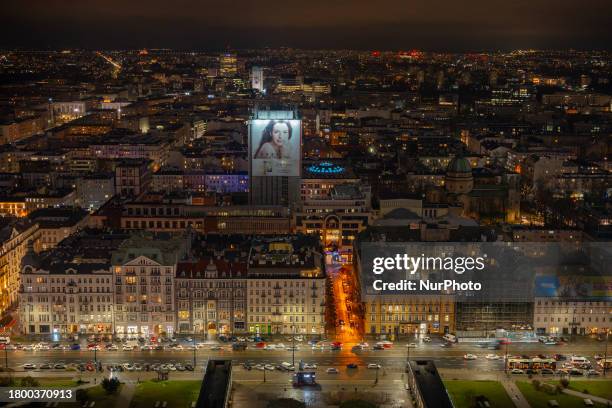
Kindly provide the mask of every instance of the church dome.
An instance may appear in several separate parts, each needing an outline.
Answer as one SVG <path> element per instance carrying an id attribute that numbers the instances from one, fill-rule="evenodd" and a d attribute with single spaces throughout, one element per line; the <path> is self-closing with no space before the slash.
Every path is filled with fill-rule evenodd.
<path id="1" fill-rule="evenodd" d="M 472 168 L 468 160 L 464 157 L 458 155 L 453 158 L 450 162 L 447 168 L 447 173 L 457 173 L 455 174 L 467 173 L 472 174 Z"/>
<path id="2" fill-rule="evenodd" d="M 474 183 L 473 180 L 472 168 L 468 160 L 464 157 L 460 155 L 456 155 L 450 162 L 447 168 L 445 179 L 445 187 L 448 193 L 463 194 L 468 193 L 472 191 Z"/>

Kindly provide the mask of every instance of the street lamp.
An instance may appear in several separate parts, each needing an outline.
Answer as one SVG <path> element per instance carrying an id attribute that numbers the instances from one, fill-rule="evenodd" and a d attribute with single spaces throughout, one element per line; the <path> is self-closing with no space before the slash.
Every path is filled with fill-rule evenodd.
<path id="1" fill-rule="evenodd" d="M 196 343 L 195 332 L 195 328 L 194 326 L 194 331 L 192 339 L 193 347 L 193 363 L 194 371 L 195 373 L 196 363 Z"/>
<path id="2" fill-rule="evenodd" d="M 504 367 L 504 371 L 507 376 L 508 362 L 508 352 L 509 342 L 509 338 L 510 337 L 506 336 L 505 347 L 505 354 Z"/>
<path id="3" fill-rule="evenodd" d="M 606 367 L 608 364 L 608 338 L 610 334 L 610 329 L 606 330 L 606 348 L 604 352 L 604 372 L 603 370 L 604 378 L 606 375 Z"/>
<path id="4" fill-rule="evenodd" d="M 295 325 L 292 325 L 292 364 L 295 370 Z"/>

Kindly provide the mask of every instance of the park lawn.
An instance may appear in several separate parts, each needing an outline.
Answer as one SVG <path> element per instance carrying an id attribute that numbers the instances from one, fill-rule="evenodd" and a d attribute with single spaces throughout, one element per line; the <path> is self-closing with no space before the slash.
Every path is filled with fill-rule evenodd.
<path id="1" fill-rule="evenodd" d="M 569 388 L 576 391 L 581 392 L 588 391 L 588 394 L 604 398 L 612 401 L 612 380 L 602 380 L 580 381 L 570 380 Z"/>
<path id="2" fill-rule="evenodd" d="M 453 401 L 456 408 L 472 408 L 474 396 L 483 395 L 487 397 L 492 408 L 514 408 L 515 406 L 511 399 L 507 394 L 502 384 L 496 381 L 479 381 L 457 380 L 444 381 L 445 386 Z"/>
<path id="3" fill-rule="evenodd" d="M 187 408 L 191 407 L 192 402 L 197 401 L 201 385 L 201 381 L 156 381 L 152 380 L 143 382 L 137 385 L 130 407 L 134 408 L 141 407 L 154 407 L 156 402 L 160 400 L 160 403 L 167 402 L 167 408 Z"/>
<path id="4" fill-rule="evenodd" d="M 70 378 L 58 378 L 36 378 L 41 387 L 62 388 L 73 388 L 77 386 L 77 382 Z"/>
<path id="5" fill-rule="evenodd" d="M 517 381 L 516 384 L 519 389 L 527 400 L 532 408 L 549 408 L 548 403 L 549 400 L 556 400 L 561 408 L 584 408 L 584 402 L 582 398 L 577 397 L 561 393 L 560 394 L 552 395 L 542 391 L 537 391 L 530 382 L 524 381 Z M 595 403 L 595 407 L 604 407 L 603 405 Z"/>
<path id="6" fill-rule="evenodd" d="M 77 382 L 71 378 L 63 377 L 35 377 L 36 381 L 40 384 L 39 387 L 62 388 L 72 388 L 77 386 Z M 23 377 L 14 377 L 20 387 L 20 382 Z"/>
<path id="7" fill-rule="evenodd" d="M 88 404 L 95 400 L 95 408 L 114 408 L 116 407 L 119 395 L 122 392 L 123 383 L 114 394 L 107 394 L 100 384 L 93 387 L 87 388 L 87 398 Z M 74 402 L 70 403 L 60 403 L 57 408 L 69 408 L 82 407 L 78 402 Z"/>

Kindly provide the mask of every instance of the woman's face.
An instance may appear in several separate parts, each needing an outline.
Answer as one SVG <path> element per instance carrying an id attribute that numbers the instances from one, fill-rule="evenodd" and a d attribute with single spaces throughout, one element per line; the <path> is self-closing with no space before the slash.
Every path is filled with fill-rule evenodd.
<path id="1" fill-rule="evenodd" d="M 289 135 L 289 130 L 287 124 L 283 123 L 276 123 L 272 129 L 272 141 L 275 145 L 280 146 L 284 145 L 288 141 Z"/>

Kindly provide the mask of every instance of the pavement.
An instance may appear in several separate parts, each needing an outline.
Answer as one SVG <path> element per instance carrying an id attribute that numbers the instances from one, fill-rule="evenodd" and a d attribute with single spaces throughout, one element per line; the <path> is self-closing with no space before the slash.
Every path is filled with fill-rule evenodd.
<path id="1" fill-rule="evenodd" d="M 565 388 L 564 387 L 563 392 L 563 393 L 575 396 L 584 399 L 589 399 L 594 402 L 602 404 L 608 406 L 612 406 L 612 400 L 609 400 L 604 398 L 591 395 Z"/>
<path id="2" fill-rule="evenodd" d="M 124 383 L 118 396 L 117 401 L 115 408 L 129 408 L 132 399 L 134 395 L 136 389 L 136 385 L 132 382 Z"/>
<path id="3" fill-rule="evenodd" d="M 509 397 L 510 397 L 517 408 L 530 408 L 530 405 L 524 396 L 520 391 L 517 386 L 515 382 L 507 379 L 501 381 L 501 383 Z"/>

